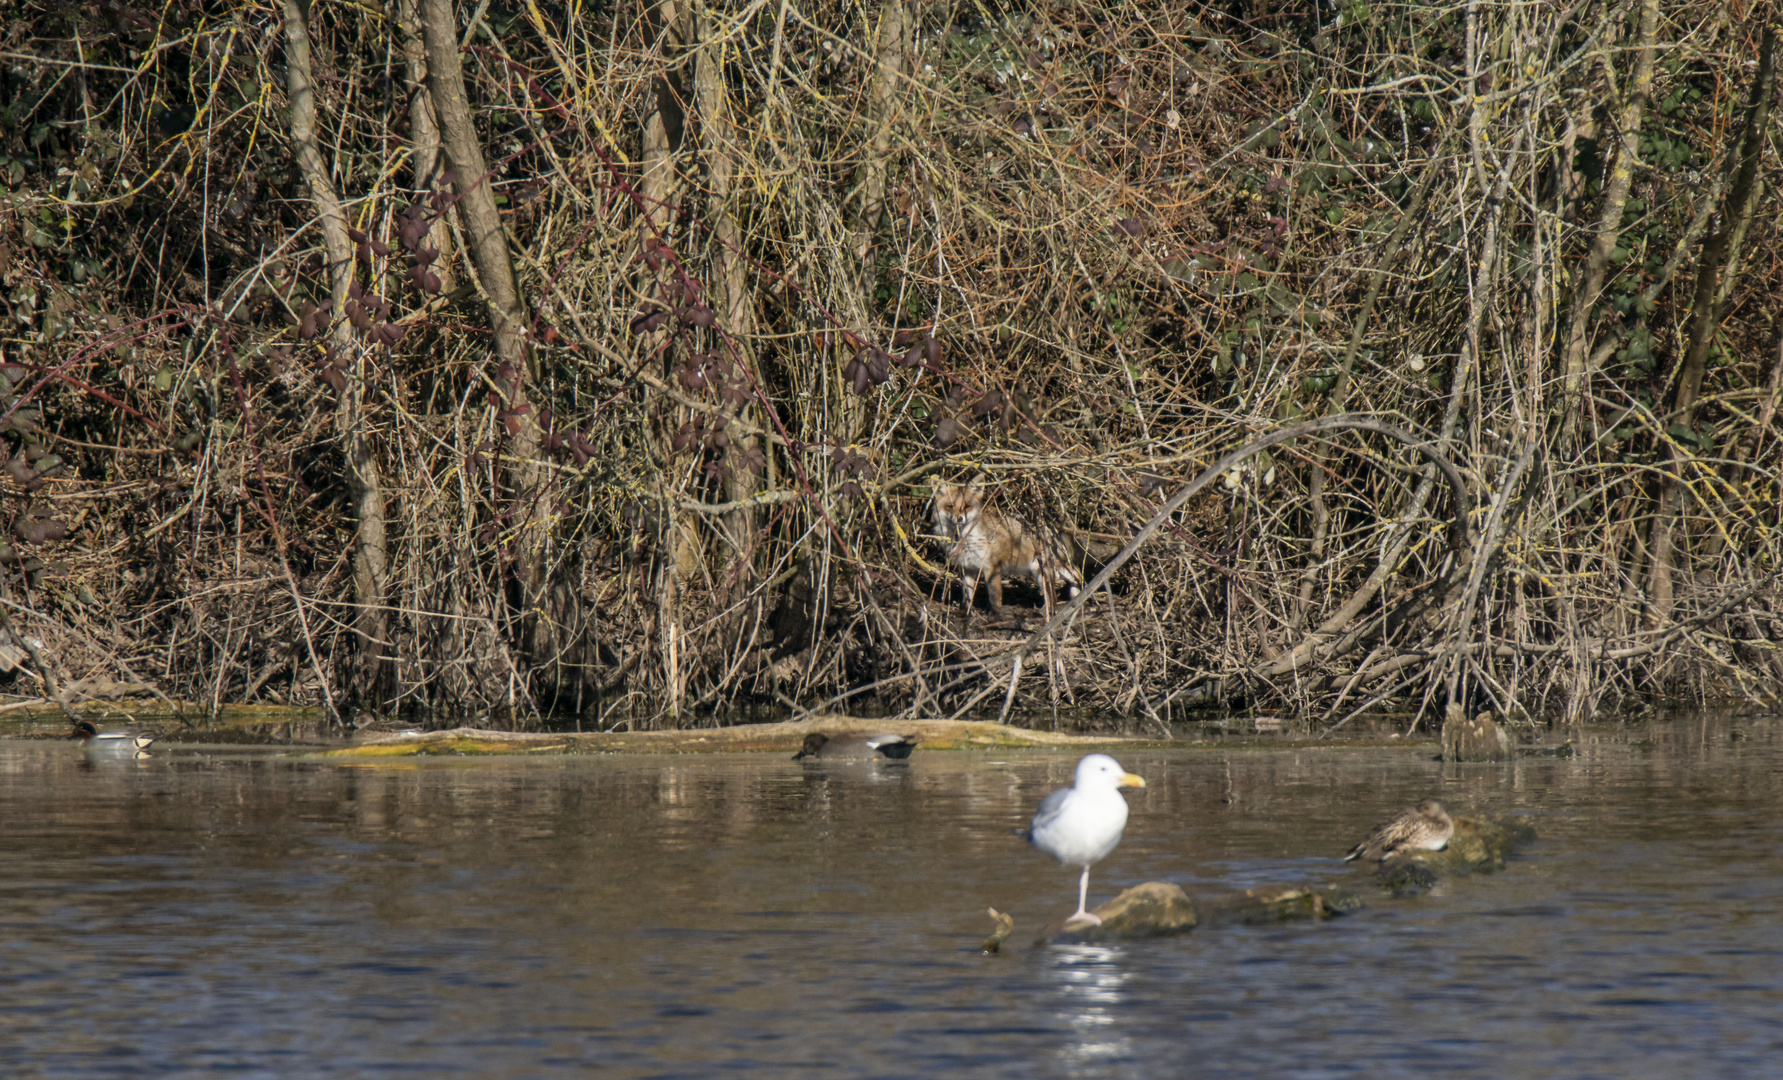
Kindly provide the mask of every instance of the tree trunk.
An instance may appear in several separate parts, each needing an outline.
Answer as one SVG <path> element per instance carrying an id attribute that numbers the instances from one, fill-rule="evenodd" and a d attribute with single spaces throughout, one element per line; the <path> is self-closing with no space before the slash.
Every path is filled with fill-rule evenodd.
<path id="1" fill-rule="evenodd" d="M 1659 21 L 1659 0 L 1640 0 L 1639 40 L 1634 74 L 1623 94 L 1622 108 L 1616 124 L 1622 140 L 1605 189 L 1595 241 L 1587 259 L 1583 280 L 1573 294 L 1564 365 L 1560 447 L 1557 454 L 1564 460 L 1569 459 L 1578 438 L 1577 429 L 1587 376 L 1587 332 L 1608 272 L 1609 261 L 1621 234 L 1621 221 L 1638 159 L 1639 136 L 1645 106 L 1651 92 L 1655 63 L 1655 43 Z M 1613 73 L 1607 50 L 1603 60 L 1606 76 Z"/>
<path id="2" fill-rule="evenodd" d="M 468 251 L 481 284 L 499 366 L 493 381 L 505 396 L 502 414 L 509 437 L 506 474 L 513 511 L 508 523 L 515 577 L 522 588 L 520 650 L 530 661 L 536 661 L 537 615 L 542 594 L 545 567 L 540 539 L 543 471 L 539 455 L 539 426 L 526 395 L 536 377 L 526 339 L 525 317 L 503 227 L 469 105 L 460 65 L 452 0 L 420 0 L 430 90 L 466 228 Z"/>
<path id="3" fill-rule="evenodd" d="M 659 242 L 666 243 L 683 183 L 674 159 L 684 139 L 686 116 L 684 92 L 673 76 L 691 31 L 688 0 L 657 0 L 652 13 L 657 74 L 652 81 L 652 106 L 643 119 L 641 135 L 639 243 L 647 253 Z M 686 680 L 682 664 L 681 581 L 692 580 L 701 573 L 697 526 L 677 505 L 676 494 L 665 489 L 662 493 L 666 528 L 659 536 L 664 556 L 656 568 L 657 644 L 668 713 L 678 722 Z M 678 288 L 678 274 L 672 261 L 663 258 L 657 266 L 640 290 L 666 304 Z M 677 423 L 674 403 L 659 399 L 651 432 L 663 461 L 671 458 L 669 433 Z"/>
<path id="4" fill-rule="evenodd" d="M 1768 126 L 1769 109 L 1774 92 L 1777 27 L 1773 21 L 1764 30 L 1758 68 L 1749 99 L 1747 115 L 1736 156 L 1737 170 L 1719 226 L 1704 244 L 1698 265 L 1688 345 L 1678 376 L 1671 407 L 1675 426 L 1692 431 L 1709 351 L 1728 302 L 1720 287 L 1721 268 L 1732 254 L 1733 239 L 1747 230 L 1758 201 L 1758 167 Z M 1673 605 L 1674 530 L 1684 499 L 1683 471 L 1694 454 L 1677 438 L 1668 439 L 1672 464 L 1663 482 L 1649 545 L 1652 552 L 1648 583 L 1651 624 L 1662 624 L 1670 618 Z"/>
<path id="5" fill-rule="evenodd" d="M 654 9 L 658 74 L 653 81 L 653 106 L 643 119 L 640 188 L 644 201 L 641 241 L 662 240 L 673 219 L 673 205 L 682 184 L 673 159 L 682 142 L 686 118 L 682 89 L 671 76 L 688 36 L 686 0 L 659 0 Z"/>
<path id="6" fill-rule="evenodd" d="M 410 95 L 410 135 L 413 183 L 418 192 L 430 193 L 438 187 L 445 168 L 438 120 L 428 88 L 426 47 L 423 38 L 423 28 L 415 0 L 399 0 L 397 21 L 406 68 L 407 90 Z M 432 267 L 440 279 L 442 294 L 451 292 L 456 287 L 452 256 L 453 240 L 451 230 L 443 222 L 428 235 L 429 242 L 440 252 Z"/>
<path id="7" fill-rule="evenodd" d="M 356 520 L 353 548 L 353 577 L 358 655 L 351 694 L 375 702 L 380 698 L 387 682 L 388 615 L 384 595 L 387 567 L 385 507 L 379 465 L 367 429 L 363 396 L 365 353 L 344 313 L 355 272 L 353 249 L 343 208 L 331 183 L 316 140 L 315 83 L 312 75 L 307 24 L 308 5 L 302 0 L 283 0 L 291 136 L 297 162 L 308 186 L 322 226 L 335 320 L 332 348 L 354 357 L 350 375 L 337 407 L 337 426 L 346 443 L 349 489 Z"/>
<path id="8" fill-rule="evenodd" d="M 733 357 L 754 381 L 757 372 L 750 340 L 753 328 L 753 310 L 748 285 L 747 264 L 740 253 L 744 242 L 736 217 L 733 181 L 736 160 L 730 143 L 738 136 L 731 119 L 722 66 L 722 48 L 710 43 L 715 33 L 709 7 L 702 16 L 695 93 L 707 189 L 705 216 L 711 227 L 708 262 L 711 304 L 718 315 L 718 326 L 735 350 Z M 747 590 L 750 583 L 759 510 L 746 505 L 728 513 L 723 520 L 730 541 L 733 571 L 724 577 L 732 598 Z M 740 502 L 761 491 L 760 474 L 745 461 L 749 451 L 761 449 L 761 440 L 750 434 L 736 437 L 737 453 L 730 455 L 731 473 L 726 485 L 726 501 Z M 739 417 L 757 427 L 761 421 L 754 403 L 737 409 Z"/>
<path id="9" fill-rule="evenodd" d="M 903 0 L 889 0 L 879 10 L 879 20 L 868 50 L 874 61 L 866 110 L 867 134 L 860 164 L 854 177 L 859 212 L 853 223 L 853 251 L 857 291 L 847 316 L 867 337 L 874 337 L 880 260 L 875 246 L 885 218 L 894 126 L 899 117 L 906 66 L 905 52 L 915 28 L 914 7 Z M 832 380 L 835 414 L 844 443 L 866 438 L 871 399 L 854 395 L 838 380 Z M 831 579 L 826 559 L 819 577 L 820 589 L 827 589 Z"/>
<path id="10" fill-rule="evenodd" d="M 868 106 L 869 135 L 864 159 L 859 172 L 860 209 L 856 232 L 856 254 L 859 261 L 863 305 L 870 311 L 877 282 L 877 261 L 873 252 L 874 240 L 884 217 L 893 123 L 897 121 L 905 67 L 905 50 L 915 29 L 913 5 L 897 0 L 884 4 L 871 52 L 877 61 Z"/>

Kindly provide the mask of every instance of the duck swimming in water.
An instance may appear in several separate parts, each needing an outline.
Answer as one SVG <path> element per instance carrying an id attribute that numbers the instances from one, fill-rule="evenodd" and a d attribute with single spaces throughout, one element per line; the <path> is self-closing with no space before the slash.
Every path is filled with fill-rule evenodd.
<path id="1" fill-rule="evenodd" d="M 805 737 L 802 748 L 792 759 L 799 760 L 810 757 L 829 759 L 865 759 L 898 760 L 908 759 L 918 742 L 917 737 L 892 734 L 879 734 L 833 738 L 814 731 Z"/>
<path id="2" fill-rule="evenodd" d="M 158 734 L 133 728 L 117 728 L 102 730 L 90 720 L 76 720 L 69 738 L 78 740 L 83 750 L 92 753 L 139 753 L 144 751 L 159 738 Z"/>

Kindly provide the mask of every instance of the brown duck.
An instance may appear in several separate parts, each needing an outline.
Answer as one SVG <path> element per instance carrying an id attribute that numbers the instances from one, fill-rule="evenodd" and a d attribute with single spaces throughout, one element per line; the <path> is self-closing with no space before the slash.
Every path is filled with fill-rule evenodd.
<path id="1" fill-rule="evenodd" d="M 1417 850 L 1436 851 L 1445 848 L 1453 834 L 1453 822 L 1440 803 L 1432 799 L 1425 799 L 1416 806 L 1375 827 L 1365 839 L 1350 850 L 1344 857 L 1345 861 L 1360 859 L 1380 861 L 1398 853 Z"/>

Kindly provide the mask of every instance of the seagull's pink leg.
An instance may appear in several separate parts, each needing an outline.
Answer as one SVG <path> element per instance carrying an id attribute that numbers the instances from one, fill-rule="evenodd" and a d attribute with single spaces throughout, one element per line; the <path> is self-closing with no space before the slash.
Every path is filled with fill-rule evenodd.
<path id="1" fill-rule="evenodd" d="M 1066 920 L 1066 926 L 1076 923 L 1086 923 L 1090 925 L 1099 925 L 1103 922 L 1100 917 L 1087 911 L 1087 889 L 1089 877 L 1089 866 L 1085 865 L 1080 882 L 1080 900 L 1079 907 L 1075 913 Z"/>

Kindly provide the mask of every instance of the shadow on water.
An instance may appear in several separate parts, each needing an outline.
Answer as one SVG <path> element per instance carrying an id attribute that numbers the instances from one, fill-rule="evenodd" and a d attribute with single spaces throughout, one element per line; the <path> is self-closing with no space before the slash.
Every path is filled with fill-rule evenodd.
<path id="1" fill-rule="evenodd" d="M 178 747 L 140 759 L 93 760 L 65 742 L 0 740 L 0 993 L 8 1003 L 0 1054 L 33 1076 L 184 1075 L 219 1069 L 251 1075 L 618 1076 L 786 1075 L 1035 1077 L 1234 1076 L 1753 1076 L 1773 1066 L 1783 1023 L 1783 723 L 1704 715 L 1581 733 L 1573 755 L 1453 768 L 1430 760 L 1431 746 L 1136 751 L 1120 757 L 1149 787 L 1132 795 L 1126 842 L 1092 874 L 1092 902 L 1145 879 L 1176 882 L 1192 893 L 1285 882 L 1365 886 L 1337 857 L 1381 817 L 1434 794 L 1456 813 L 1519 815 L 1541 838 L 1499 875 L 1451 880 L 1412 900 L 1373 895 L 1363 912 L 1327 924 L 1226 928 L 1122 947 L 1025 948 L 1042 923 L 1075 904 L 1076 877 L 1012 837 L 1044 792 L 1068 783 L 1075 756 L 1050 751 L 923 753 L 900 765 L 796 763 L 781 754 L 331 762 Z M 977 954 L 991 905 L 1017 917 L 1013 948 L 994 958 Z"/>

